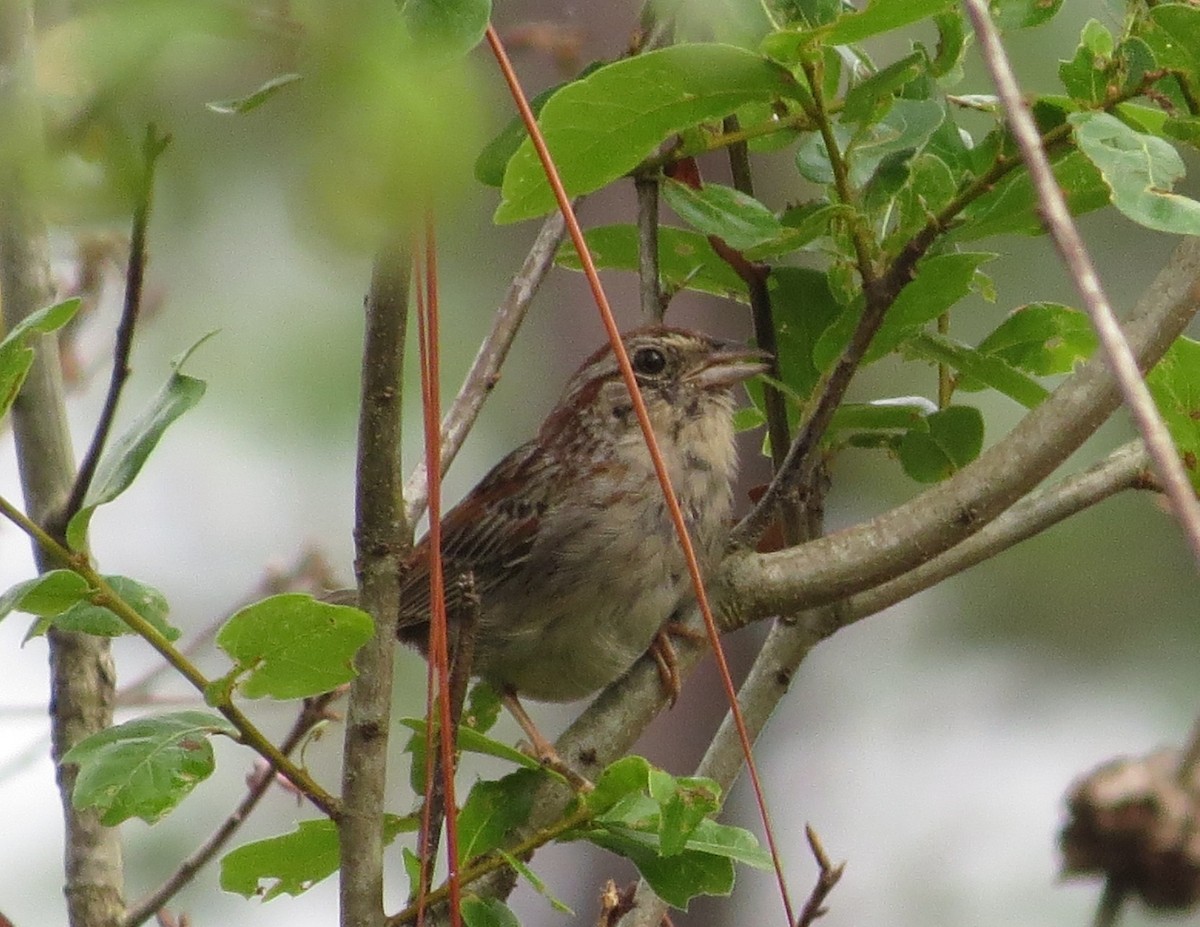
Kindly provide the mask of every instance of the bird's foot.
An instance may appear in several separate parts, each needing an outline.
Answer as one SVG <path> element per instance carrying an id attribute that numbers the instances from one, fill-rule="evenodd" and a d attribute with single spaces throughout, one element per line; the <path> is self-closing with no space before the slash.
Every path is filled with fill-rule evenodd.
<path id="1" fill-rule="evenodd" d="M 649 651 L 656 663 L 664 691 L 668 697 L 670 707 L 674 707 L 681 691 L 682 681 L 678 665 L 678 655 L 671 638 L 672 636 L 699 643 L 707 641 L 707 634 L 681 622 L 669 621 L 656 634 Z"/>

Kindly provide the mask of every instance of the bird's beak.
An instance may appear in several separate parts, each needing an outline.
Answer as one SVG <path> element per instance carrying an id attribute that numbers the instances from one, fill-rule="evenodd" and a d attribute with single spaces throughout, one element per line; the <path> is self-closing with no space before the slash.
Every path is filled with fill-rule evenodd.
<path id="1" fill-rule="evenodd" d="M 687 376 L 687 380 L 705 389 L 729 387 L 749 379 L 770 369 L 771 355 L 767 352 L 752 348 L 731 344 L 717 349 L 708 356 L 703 365 Z"/>

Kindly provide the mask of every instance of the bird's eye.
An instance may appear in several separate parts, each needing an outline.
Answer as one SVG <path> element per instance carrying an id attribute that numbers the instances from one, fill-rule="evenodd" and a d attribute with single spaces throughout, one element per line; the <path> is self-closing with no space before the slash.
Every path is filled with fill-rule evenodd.
<path id="1" fill-rule="evenodd" d="M 635 351 L 632 360 L 632 365 L 635 371 L 640 374 L 653 376 L 662 372 L 666 366 L 667 362 L 665 355 L 660 349 L 653 347 L 644 347 Z"/>

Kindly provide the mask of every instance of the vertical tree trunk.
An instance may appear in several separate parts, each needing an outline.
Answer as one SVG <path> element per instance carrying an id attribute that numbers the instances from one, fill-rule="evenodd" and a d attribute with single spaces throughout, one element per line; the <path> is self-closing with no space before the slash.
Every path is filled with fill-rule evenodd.
<path id="1" fill-rule="evenodd" d="M 42 152 L 41 123 L 33 88 L 33 15 L 30 0 L 5 0 L 0 6 L 0 107 L 8 146 L 0 165 L 0 302 L 6 329 L 49 302 L 53 296 L 49 279 L 46 233 L 30 179 Z M 70 491 L 75 469 L 66 421 L 57 343 L 51 336 L 42 337 L 35 360 L 13 409 L 13 424 L 25 503 L 30 517 L 44 525 L 50 523 Z M 117 831 L 102 826 L 94 812 L 76 812 L 70 801 L 76 770 L 59 768 L 58 780 L 65 818 L 65 886 L 70 924 L 74 927 L 117 927 L 123 919 L 122 856 Z M 114 693 L 114 673 L 108 643 L 101 638 L 50 632 L 52 754 L 56 762 L 77 741 L 111 724 Z M 34 550 L 39 571 L 51 567 L 40 550 Z"/>

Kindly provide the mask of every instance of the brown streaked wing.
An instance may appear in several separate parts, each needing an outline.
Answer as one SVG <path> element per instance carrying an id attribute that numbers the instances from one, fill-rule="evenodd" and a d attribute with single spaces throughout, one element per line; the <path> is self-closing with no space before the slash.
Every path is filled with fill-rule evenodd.
<path id="1" fill-rule="evenodd" d="M 484 597 L 507 573 L 527 558 L 533 545 L 548 494 L 557 487 L 541 473 L 547 463 L 536 442 L 531 441 L 513 451 L 492 469 L 469 494 L 442 518 L 442 549 L 448 613 L 453 614 L 463 598 L 456 579 L 473 570 L 476 593 Z M 429 549 L 427 536 L 413 549 L 401 587 L 401 611 L 397 627 L 404 628 L 426 623 L 429 617 Z"/>

